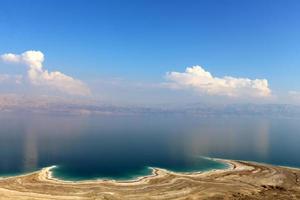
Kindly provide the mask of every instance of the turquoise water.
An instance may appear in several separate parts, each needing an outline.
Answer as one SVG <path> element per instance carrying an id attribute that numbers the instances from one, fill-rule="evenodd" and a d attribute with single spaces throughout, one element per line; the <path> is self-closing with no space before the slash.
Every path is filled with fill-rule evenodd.
<path id="1" fill-rule="evenodd" d="M 134 179 L 138 177 L 151 174 L 151 167 L 156 167 L 178 172 L 192 172 L 226 168 L 225 164 L 206 159 L 201 156 L 231 159 L 249 160 L 274 164 L 300 167 L 300 159 L 298 153 L 300 149 L 300 119 L 246 117 L 218 117 L 204 118 L 192 116 L 149 115 L 145 116 L 56 116 L 39 115 L 25 116 L 24 115 L 0 116 L 0 176 L 21 174 L 54 165 L 59 166 L 52 171 L 56 177 L 68 180 L 109 179 L 123 180 Z"/>
<path id="2" fill-rule="evenodd" d="M 146 166 L 140 170 L 136 170 L 132 172 L 123 173 L 117 176 L 115 175 L 104 176 L 106 175 L 98 176 L 96 176 L 87 178 L 86 176 L 80 176 L 79 174 L 75 175 L 68 175 L 70 174 L 65 172 L 68 171 L 68 168 L 64 169 L 63 167 L 59 166 L 58 166 L 51 170 L 53 172 L 52 175 L 57 178 L 64 180 L 77 181 L 84 180 L 111 179 L 122 181 L 131 180 L 135 180 L 141 177 L 152 175 L 152 167 L 148 167 Z M 195 161 L 196 163 L 190 166 L 185 166 L 183 167 L 179 165 L 177 166 L 175 165 L 168 168 L 163 168 L 174 172 L 188 173 L 195 172 L 202 172 L 210 170 L 221 169 L 225 169 L 229 167 L 227 164 L 220 162 L 204 158 L 198 158 L 198 161 Z"/>
<path id="3" fill-rule="evenodd" d="M 187 166 L 182 168 L 178 166 L 174 166 L 169 168 L 164 168 L 168 170 L 169 170 L 173 172 L 188 173 L 195 172 L 202 172 L 212 170 L 221 169 L 225 169 L 229 167 L 227 164 L 220 162 L 204 158 L 199 158 L 199 162 L 196 165 L 192 166 Z M 111 179 L 120 181 L 135 180 L 141 177 L 152 175 L 152 167 L 144 167 L 143 169 L 134 171 L 135 172 L 127 173 L 123 173 L 122 175 L 116 176 L 114 175 L 110 176 L 106 176 L 96 177 L 98 176 L 88 178 L 88 180 L 96 180 L 100 179 L 105 180 Z M 52 173 L 52 175 L 56 178 L 64 180 L 74 181 L 87 180 L 86 176 L 81 177 L 78 175 L 67 175 L 69 174 L 64 172 L 68 170 L 69 169 L 64 169 L 63 167 L 57 166 L 55 168 L 51 169 Z"/>

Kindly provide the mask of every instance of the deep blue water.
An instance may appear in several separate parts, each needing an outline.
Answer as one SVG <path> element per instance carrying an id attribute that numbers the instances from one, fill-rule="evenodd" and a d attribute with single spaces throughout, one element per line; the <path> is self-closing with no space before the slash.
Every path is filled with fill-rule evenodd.
<path id="1" fill-rule="evenodd" d="M 33 171 L 42 167 L 55 165 L 59 166 L 53 171 L 55 176 L 70 180 L 92 179 L 99 178 L 129 179 L 148 174 L 152 171 L 147 167 L 158 167 L 180 172 L 199 171 L 226 167 L 221 163 L 201 158 L 201 156 L 235 159 L 250 160 L 274 164 L 300 167 L 300 119 L 248 117 L 212 117 L 208 118 L 178 115 L 177 116 L 163 115 L 131 116 L 81 116 L 11 115 L 0 115 L 0 176 L 13 175 Z"/>

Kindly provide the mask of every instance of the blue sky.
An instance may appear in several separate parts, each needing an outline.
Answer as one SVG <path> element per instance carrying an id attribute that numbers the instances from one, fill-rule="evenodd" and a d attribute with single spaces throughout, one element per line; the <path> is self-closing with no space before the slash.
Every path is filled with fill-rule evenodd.
<path id="1" fill-rule="evenodd" d="M 300 2 L 296 0 L 192 0 L 182 1 L 130 0 L 126 1 L 76 0 L 18 0 L 2 0 L 0 4 L 0 54 L 11 53 L 20 54 L 28 50 L 34 50 L 43 52 L 45 59 L 44 67 L 51 71 L 57 70 L 63 73 L 92 85 L 93 93 L 98 89 L 104 92 L 105 88 L 114 89 L 110 86 L 100 87 L 103 80 L 117 79 L 127 80 L 131 82 L 156 84 L 164 82 L 165 72 L 184 72 L 187 67 L 199 65 L 216 77 L 230 76 L 239 78 L 258 79 L 266 79 L 272 92 L 278 95 L 284 95 L 291 91 L 300 91 L 300 11 Z M 0 68 L 0 73 L 11 74 L 25 73 L 24 70 L 1 63 Z M 112 93 L 106 91 L 108 96 Z"/>

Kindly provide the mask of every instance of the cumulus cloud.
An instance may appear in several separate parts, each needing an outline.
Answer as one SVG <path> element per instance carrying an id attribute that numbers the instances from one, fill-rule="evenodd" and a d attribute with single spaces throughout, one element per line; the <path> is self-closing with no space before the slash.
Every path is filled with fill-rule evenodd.
<path id="1" fill-rule="evenodd" d="M 59 91 L 73 95 L 89 95 L 90 91 L 88 87 L 81 81 L 73 78 L 58 71 L 50 72 L 44 68 L 43 70 L 44 54 L 39 51 L 27 51 L 19 55 L 10 53 L 1 55 L 1 59 L 5 62 L 10 63 L 18 63 L 25 64 L 28 68 L 28 77 L 31 83 L 35 85 L 41 86 L 45 86 Z"/>
<path id="2" fill-rule="evenodd" d="M 215 77 L 209 72 L 204 70 L 201 66 L 194 66 L 186 68 L 185 72 L 169 72 L 166 74 L 166 78 L 168 81 L 167 86 L 174 89 L 191 89 L 195 91 L 200 94 L 216 95 L 234 97 L 268 97 L 271 95 L 271 91 L 269 87 L 267 79 L 256 79 L 252 80 L 248 78 L 238 78 L 227 76 L 221 78 Z"/>
<path id="3" fill-rule="evenodd" d="M 16 63 L 20 62 L 20 57 L 21 56 L 10 53 L 5 54 L 1 55 L 1 59 L 6 62 L 9 62 Z"/>

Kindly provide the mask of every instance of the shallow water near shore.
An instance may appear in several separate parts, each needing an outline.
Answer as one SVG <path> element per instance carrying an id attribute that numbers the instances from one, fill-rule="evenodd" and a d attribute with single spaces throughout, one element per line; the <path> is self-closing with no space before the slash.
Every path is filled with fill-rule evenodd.
<path id="1" fill-rule="evenodd" d="M 127 180 L 151 174 L 151 167 L 156 167 L 178 172 L 191 172 L 225 168 L 226 166 L 222 163 L 200 157 L 204 156 L 230 159 L 249 160 L 273 164 L 300 167 L 300 159 L 297 154 L 300 150 L 299 144 L 300 120 L 296 119 L 249 117 L 213 117 L 207 118 L 192 116 L 149 115 L 141 116 L 68 116 L 38 115 L 24 116 L 7 115 L 0 117 L 0 176 L 15 175 L 34 171 L 46 167 L 54 165 L 59 167 L 52 170 L 54 177 L 70 180 L 106 179 Z"/>
<path id="2" fill-rule="evenodd" d="M 54 167 L 56 168 L 51 169 L 52 175 L 53 177 L 58 179 L 70 181 L 93 180 L 99 180 L 97 179 L 106 180 L 111 180 L 111 179 L 119 181 L 127 181 L 136 180 L 143 177 L 147 176 L 152 175 L 153 170 L 152 167 L 144 167 L 141 169 L 132 171 L 128 171 L 124 173 L 118 175 L 114 174 L 107 175 L 101 174 L 103 175 L 97 175 L 86 177 L 88 176 L 80 176 L 77 174 L 70 174 L 68 168 L 61 167 L 59 166 Z M 201 172 L 220 169 L 225 169 L 229 167 L 229 165 L 225 163 L 208 159 L 206 158 L 198 158 L 193 165 L 184 167 L 182 166 L 171 166 L 167 168 L 163 168 L 165 169 L 172 172 L 187 173 L 197 172 Z"/>

